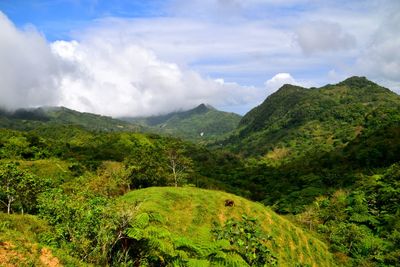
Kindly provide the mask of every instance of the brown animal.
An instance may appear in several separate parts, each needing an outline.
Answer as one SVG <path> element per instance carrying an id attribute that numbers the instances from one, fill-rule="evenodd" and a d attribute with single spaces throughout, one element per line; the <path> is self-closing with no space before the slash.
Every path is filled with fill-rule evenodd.
<path id="1" fill-rule="evenodd" d="M 230 199 L 226 199 L 225 202 L 225 206 L 228 207 L 233 207 L 235 205 L 234 201 Z"/>

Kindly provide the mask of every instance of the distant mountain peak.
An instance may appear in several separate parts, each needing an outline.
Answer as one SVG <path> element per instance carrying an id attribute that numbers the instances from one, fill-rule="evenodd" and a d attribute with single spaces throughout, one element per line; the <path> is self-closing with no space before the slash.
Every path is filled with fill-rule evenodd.
<path id="1" fill-rule="evenodd" d="M 186 111 L 188 112 L 203 113 L 207 112 L 211 110 L 217 110 L 214 107 L 208 104 L 205 104 L 203 103 L 193 109 Z"/>

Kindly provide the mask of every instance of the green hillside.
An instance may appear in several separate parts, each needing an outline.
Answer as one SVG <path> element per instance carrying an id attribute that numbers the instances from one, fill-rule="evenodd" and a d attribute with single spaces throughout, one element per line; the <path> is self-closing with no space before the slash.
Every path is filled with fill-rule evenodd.
<path id="1" fill-rule="evenodd" d="M 227 141 L 227 145 L 235 151 L 249 155 L 261 155 L 272 161 L 290 160 L 315 153 L 323 153 L 342 148 L 362 134 L 373 131 L 400 116 L 400 97 L 391 91 L 372 82 L 363 77 L 352 77 L 335 85 L 329 85 L 319 88 L 312 88 L 308 89 L 291 85 L 285 85 L 275 93 L 268 97 L 263 103 L 246 114 L 242 119 L 236 134 Z M 375 120 L 379 120 L 379 125 L 371 124 Z"/>
<path id="2" fill-rule="evenodd" d="M 229 184 L 250 190 L 252 198 L 276 207 L 282 212 L 297 212 L 316 197 L 322 194 L 331 193 L 337 189 L 357 186 L 361 177 L 377 173 L 384 173 L 384 169 L 400 161 L 400 96 L 362 77 L 352 77 L 335 85 L 307 89 L 298 86 L 286 85 L 270 96 L 259 106 L 252 110 L 243 117 L 235 134 L 226 140 L 225 148 L 245 156 L 244 169 L 230 171 L 226 169 L 219 179 Z"/>
<path id="3" fill-rule="evenodd" d="M 188 111 L 176 112 L 164 115 L 141 118 L 121 118 L 124 120 L 144 126 L 147 131 L 174 136 L 197 142 L 208 142 L 221 139 L 227 136 L 230 132 L 236 128 L 241 118 L 241 116 L 234 113 L 219 111 L 208 105 L 202 104 L 197 107 Z"/>
<path id="4" fill-rule="evenodd" d="M 237 131 L 225 143 L 225 147 L 231 151 L 212 158 L 202 172 L 224 183 L 247 192 L 246 196 L 270 206 L 279 213 L 290 214 L 304 226 L 322 235 L 343 266 L 399 266 L 400 249 L 399 234 L 400 220 L 398 203 L 400 195 L 399 186 L 400 174 L 399 170 L 400 156 L 400 96 L 362 77 L 351 77 L 343 82 L 318 88 L 307 89 L 296 86 L 286 85 L 269 97 L 263 103 L 244 116 Z"/>
<path id="5" fill-rule="evenodd" d="M 139 131 L 140 127 L 136 125 L 109 117 L 85 112 L 80 112 L 63 107 L 40 107 L 42 108 L 20 109 L 11 112 L 0 110 L 0 127 L 23 130 L 27 130 L 34 129 L 41 126 L 48 125 L 71 125 L 80 126 L 88 130 L 97 131 L 103 131 L 107 132 L 112 131 Z"/>
<path id="6" fill-rule="evenodd" d="M 264 206 L 234 195 L 223 192 L 192 188 L 156 187 L 132 191 L 119 199 L 138 214 L 151 214 L 159 219 L 154 222 L 149 222 L 146 228 L 155 227 L 167 231 L 170 239 L 174 240 L 184 237 L 194 246 L 205 247 L 211 247 L 215 240 L 212 234 L 213 223 L 223 224 L 230 218 L 240 219 L 245 214 L 249 217 L 255 218 L 260 224 L 263 231 L 273 238 L 264 244 L 269 247 L 278 260 L 278 266 L 335 266 L 332 255 L 328 251 L 326 245 L 308 233 L 302 230 Z M 234 206 L 224 206 L 227 199 L 234 201 Z"/>

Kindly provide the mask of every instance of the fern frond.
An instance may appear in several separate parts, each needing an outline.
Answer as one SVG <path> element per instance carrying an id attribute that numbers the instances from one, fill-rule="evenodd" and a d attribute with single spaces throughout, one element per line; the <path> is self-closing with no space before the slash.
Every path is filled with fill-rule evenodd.
<path id="1" fill-rule="evenodd" d="M 127 236 L 134 239 L 139 241 L 140 240 L 144 238 L 143 230 L 138 228 L 135 228 L 131 227 L 133 228 L 128 228 L 126 231 Z"/>
<path id="2" fill-rule="evenodd" d="M 189 259 L 187 263 L 187 266 L 194 267 L 210 267 L 211 265 L 211 264 L 208 260 L 202 259 Z"/>
<path id="3" fill-rule="evenodd" d="M 143 229 L 148 226 L 148 225 L 150 221 L 150 217 L 148 213 L 141 213 L 136 216 L 134 220 L 131 224 L 132 228 L 136 228 Z"/>
<path id="4" fill-rule="evenodd" d="M 151 237 L 164 238 L 168 238 L 171 236 L 170 232 L 166 229 L 165 228 L 152 225 L 149 225 L 145 230 L 146 234 L 146 237 Z"/>
<path id="5" fill-rule="evenodd" d="M 249 267 L 249 264 L 239 255 L 235 253 L 224 253 L 218 255 L 219 257 L 216 255 L 211 259 L 212 265 L 212 266 L 231 267 Z"/>

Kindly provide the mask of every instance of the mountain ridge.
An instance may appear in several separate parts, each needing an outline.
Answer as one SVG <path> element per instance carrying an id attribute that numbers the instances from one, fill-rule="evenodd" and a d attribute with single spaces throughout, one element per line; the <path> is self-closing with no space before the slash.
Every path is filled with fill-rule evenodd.
<path id="1" fill-rule="evenodd" d="M 45 107 L 31 108 L 24 108 L 13 110 L 15 111 L 0 110 L 0 127 L 15 129 L 33 129 L 47 124 L 58 125 L 74 125 L 82 127 L 88 130 L 99 131 L 137 131 L 142 130 L 140 126 L 107 116 L 73 110 L 62 106 L 43 106 Z"/>
<path id="2" fill-rule="evenodd" d="M 144 127 L 148 131 L 160 134 L 165 134 L 175 136 L 197 142 L 208 142 L 222 139 L 235 129 L 239 122 L 241 116 L 235 113 L 220 111 L 209 105 L 203 103 L 194 108 L 186 111 L 179 111 L 157 116 L 132 118 L 126 117 L 121 119 L 129 122 L 138 124 Z"/>
<path id="3" fill-rule="evenodd" d="M 264 102 L 244 115 L 235 132 L 225 144 L 237 151 L 242 151 L 246 153 L 262 155 L 276 147 L 290 147 L 297 150 L 301 147 L 289 143 L 297 138 L 296 136 L 303 135 L 302 139 L 308 138 L 309 143 L 317 142 L 318 137 L 325 136 L 335 136 L 340 131 L 344 131 L 347 139 L 351 140 L 356 137 L 353 132 L 365 126 L 368 115 L 374 114 L 379 111 L 384 112 L 392 111 L 398 113 L 400 108 L 400 96 L 395 93 L 368 80 L 364 77 L 351 77 L 337 84 L 309 89 L 291 85 L 284 85 L 276 92 L 266 98 Z M 308 149 L 305 145 L 301 149 Z M 327 140 L 319 140 L 322 142 Z"/>

